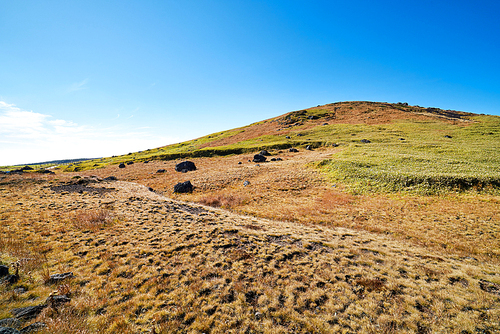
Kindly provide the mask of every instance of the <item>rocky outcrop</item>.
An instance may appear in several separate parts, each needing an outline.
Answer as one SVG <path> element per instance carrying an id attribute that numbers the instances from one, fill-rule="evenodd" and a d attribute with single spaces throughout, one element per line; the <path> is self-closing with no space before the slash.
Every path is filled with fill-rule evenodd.
<path id="1" fill-rule="evenodd" d="M 196 167 L 194 163 L 190 161 L 185 161 L 180 163 L 175 166 L 175 170 L 178 172 L 182 172 L 184 173 L 190 171 L 195 171 L 196 169 Z"/>
<path id="2" fill-rule="evenodd" d="M 193 186 L 190 181 L 184 181 L 186 182 L 179 183 L 174 186 L 174 193 L 189 193 L 193 191 Z"/>

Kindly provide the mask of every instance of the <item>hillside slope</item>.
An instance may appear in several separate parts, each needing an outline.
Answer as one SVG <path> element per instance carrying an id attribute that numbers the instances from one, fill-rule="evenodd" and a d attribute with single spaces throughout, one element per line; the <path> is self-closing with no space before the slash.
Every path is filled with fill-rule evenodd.
<path id="1" fill-rule="evenodd" d="M 65 171 L 79 171 L 102 168 L 111 164 L 124 163 L 128 164 L 153 160 L 173 160 L 182 158 L 213 157 L 256 152 L 263 150 L 282 150 L 292 148 L 317 148 L 340 147 L 340 154 L 318 165 L 328 172 L 333 179 L 347 184 L 355 191 L 394 191 L 409 190 L 422 193 L 436 193 L 441 190 L 498 189 L 500 185 L 498 170 L 500 163 L 500 117 L 480 115 L 462 112 L 396 104 L 369 102 L 340 102 L 293 112 L 241 128 L 220 132 L 190 141 L 119 157 L 105 158 L 69 166 Z"/>
<path id="2" fill-rule="evenodd" d="M 365 102 L 343 102 L 293 112 L 244 127 L 213 134 L 187 142 L 122 156 L 94 160 L 54 169 L 55 174 L 32 172 L 0 175 L 0 265 L 8 265 L 11 276 L 0 278 L 0 325 L 35 328 L 43 333 L 500 333 L 500 127 L 500 117 L 396 104 Z M 176 172 L 175 165 L 187 158 L 197 166 L 195 171 Z M 193 193 L 173 193 L 174 184 L 191 181 Z M 269 151 L 265 162 L 253 162 L 254 155 L 264 149 Z"/>
<path id="3" fill-rule="evenodd" d="M 29 180 L 20 176 L 3 183 L 2 210 L 2 260 L 23 255 L 20 281 L 13 285 L 1 285 L 2 318 L 9 317 L 13 308 L 41 304 L 55 288 L 57 294 L 69 297 L 70 301 L 63 305 L 45 307 L 34 320 L 21 321 L 23 326 L 36 321 L 46 324 L 40 333 L 134 333 L 141 332 L 170 333 L 308 333 L 357 332 L 458 333 L 493 332 L 500 330 L 499 267 L 468 258 L 444 255 L 376 234 L 348 229 L 301 225 L 237 215 L 220 210 L 168 199 L 136 184 L 125 182 L 100 182 L 90 179 L 83 182 L 50 182 L 51 175 Z M 52 274 L 71 271 L 76 276 L 55 284 L 45 283 L 40 273 Z"/>

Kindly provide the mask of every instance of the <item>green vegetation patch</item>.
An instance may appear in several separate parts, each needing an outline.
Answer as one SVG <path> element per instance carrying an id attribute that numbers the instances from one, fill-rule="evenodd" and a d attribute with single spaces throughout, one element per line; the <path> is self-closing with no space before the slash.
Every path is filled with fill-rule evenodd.
<path id="1" fill-rule="evenodd" d="M 356 130 L 366 127 L 368 131 L 353 132 L 357 138 L 362 136 L 371 142 L 353 141 L 331 159 L 325 160 L 316 165 L 321 168 L 335 181 L 344 183 L 354 192 L 391 191 L 405 191 L 428 194 L 434 194 L 446 191 L 460 191 L 473 190 L 500 193 L 500 117 L 486 116 L 473 117 L 475 122 L 466 126 L 460 126 L 439 122 L 423 122 L 407 121 L 379 126 L 359 126 Z M 338 132 L 339 137 L 345 140 L 345 133 Z"/>

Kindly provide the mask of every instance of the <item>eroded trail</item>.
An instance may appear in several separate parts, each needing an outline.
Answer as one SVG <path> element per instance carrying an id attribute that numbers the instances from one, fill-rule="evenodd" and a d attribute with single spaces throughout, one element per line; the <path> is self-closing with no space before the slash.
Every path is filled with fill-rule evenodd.
<path id="1" fill-rule="evenodd" d="M 61 326 L 60 318 L 78 316 L 81 329 L 90 332 L 136 332 L 140 331 L 206 333 L 250 332 L 263 333 L 403 332 L 414 333 L 446 332 L 455 333 L 494 332 L 500 329 L 500 285 L 500 268 L 496 265 L 477 262 L 474 258 L 461 258 L 442 255 L 377 234 L 340 228 L 301 225 L 237 215 L 226 211 L 173 200 L 153 192 L 144 186 L 128 182 L 81 182 L 80 186 L 41 182 L 3 184 L 2 193 L 2 229 L 4 233 L 47 245 L 46 255 L 51 273 L 72 271 L 76 277 L 67 282 L 72 292 L 71 302 L 57 313 L 47 310 L 34 320 L 46 323 L 48 333 Z M 23 306 L 37 303 L 24 292 L 13 302 L 8 295 L 15 287 L 2 285 L 2 305 Z M 23 272 L 21 282 L 41 298 L 46 298 L 54 288 L 39 281 L 28 283 L 28 274 Z M 94 229 L 82 223 L 83 216 L 93 212 L 104 212 L 108 218 L 104 225 Z"/>

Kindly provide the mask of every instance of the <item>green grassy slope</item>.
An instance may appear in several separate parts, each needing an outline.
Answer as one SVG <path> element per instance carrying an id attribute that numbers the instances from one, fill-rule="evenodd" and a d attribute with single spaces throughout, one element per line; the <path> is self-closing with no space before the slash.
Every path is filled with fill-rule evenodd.
<path id="1" fill-rule="evenodd" d="M 193 140 L 123 156 L 105 158 L 78 163 L 67 167 L 65 171 L 78 171 L 103 167 L 122 162 L 141 162 L 154 159 L 166 160 L 248 153 L 266 149 L 286 149 L 292 147 L 305 147 L 309 144 L 312 148 L 338 146 L 340 152 L 331 158 L 316 164 L 336 182 L 346 183 L 353 191 L 415 191 L 421 193 L 435 193 L 441 191 L 475 189 L 488 191 L 500 188 L 500 117 L 474 114 L 408 105 L 371 102 L 340 102 L 290 113 L 244 127 L 216 133 Z M 370 140 L 363 144 L 363 139 Z"/>
<path id="2" fill-rule="evenodd" d="M 500 118 L 491 116 L 476 116 L 471 118 L 475 122 L 467 126 L 459 126 L 435 121 L 417 122 L 399 121 L 381 126 L 358 125 L 354 127 L 359 134 L 372 142 L 364 143 L 354 140 L 332 158 L 316 164 L 327 172 L 332 179 L 348 184 L 355 191 L 372 191 L 376 190 L 393 191 L 415 191 L 421 193 L 434 193 L 444 190 L 466 190 L 471 189 L 493 191 L 500 187 Z M 348 140 L 350 132 L 345 126 L 336 131 L 343 140 Z"/>

